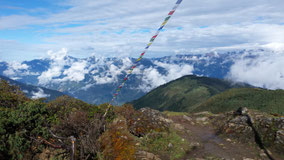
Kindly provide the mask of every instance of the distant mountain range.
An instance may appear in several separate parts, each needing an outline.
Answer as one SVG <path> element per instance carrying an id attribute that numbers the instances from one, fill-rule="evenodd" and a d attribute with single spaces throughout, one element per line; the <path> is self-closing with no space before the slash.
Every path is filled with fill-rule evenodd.
<path id="1" fill-rule="evenodd" d="M 14 62 L 9 63 L 5 62 L 0 62 L 0 74 L 21 82 L 32 85 L 44 87 L 66 93 L 89 103 L 101 104 L 110 101 L 118 86 L 122 81 L 127 71 L 136 59 L 132 58 L 106 58 L 102 57 L 76 58 L 68 56 L 65 52 L 50 55 L 50 58 L 25 61 L 20 63 Z M 196 75 L 223 79 L 229 78 L 235 81 L 240 81 L 250 83 L 259 87 L 277 88 L 282 87 L 281 75 L 270 73 L 276 76 L 274 81 L 280 81 L 281 83 L 274 83 L 271 79 L 259 78 L 262 74 L 252 75 L 257 71 L 252 67 L 257 67 L 262 64 L 257 63 L 256 60 L 262 61 L 258 58 L 264 55 L 270 57 L 274 52 L 261 49 L 255 50 L 243 50 L 220 53 L 214 52 L 203 54 L 180 55 L 157 58 L 148 58 L 142 59 L 122 90 L 117 99 L 117 104 L 131 101 L 139 98 L 155 88 L 166 83 L 186 75 Z M 255 79 L 251 78 L 255 75 Z"/>
<path id="2" fill-rule="evenodd" d="M 21 90 L 30 98 L 36 99 L 41 98 L 46 98 L 47 101 L 53 100 L 60 96 L 65 95 L 65 94 L 55 90 L 51 90 L 43 87 L 38 87 L 30 85 L 25 84 L 17 81 L 15 81 L 7 77 L 3 76 L 0 75 L 0 79 L 6 80 L 8 82 L 12 85 L 14 85 L 20 87 Z"/>

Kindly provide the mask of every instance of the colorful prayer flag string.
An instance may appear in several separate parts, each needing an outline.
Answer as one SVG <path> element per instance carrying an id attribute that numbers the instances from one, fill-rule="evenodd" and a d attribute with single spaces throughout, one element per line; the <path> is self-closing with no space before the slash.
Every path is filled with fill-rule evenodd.
<path id="1" fill-rule="evenodd" d="M 105 117 L 108 111 L 111 106 L 111 105 L 117 97 L 122 88 L 125 84 L 125 83 L 129 77 L 132 73 L 135 68 L 137 67 L 137 63 L 141 60 L 147 51 L 159 34 L 160 32 L 164 27 L 167 23 L 178 7 L 181 4 L 182 0 L 177 0 L 176 4 L 175 5 L 172 10 L 168 13 L 168 15 L 163 22 L 153 37 L 152 36 L 149 42 L 140 56 L 132 66 L 127 73 L 122 83 L 118 88 L 107 108 L 106 113 L 105 111 L 104 117 Z"/>

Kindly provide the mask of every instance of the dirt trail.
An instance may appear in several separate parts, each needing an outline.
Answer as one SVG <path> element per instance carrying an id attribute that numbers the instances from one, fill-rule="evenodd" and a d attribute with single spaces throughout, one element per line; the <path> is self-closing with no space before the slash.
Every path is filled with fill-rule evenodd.
<path id="1" fill-rule="evenodd" d="M 260 156 L 261 150 L 256 146 L 252 146 L 245 144 L 241 144 L 233 141 L 229 139 L 225 139 L 217 135 L 215 131 L 212 126 L 208 125 L 199 124 L 193 121 L 191 122 L 185 119 L 181 116 L 175 116 L 170 118 L 176 123 L 184 127 L 181 133 L 180 133 L 182 137 L 186 139 L 193 144 L 194 148 L 191 152 L 187 153 L 185 157 L 181 159 L 184 160 L 199 158 L 209 159 L 211 158 L 231 160 L 236 159 L 234 160 L 255 159 L 255 160 L 262 159 L 268 159 L 268 158 Z"/>

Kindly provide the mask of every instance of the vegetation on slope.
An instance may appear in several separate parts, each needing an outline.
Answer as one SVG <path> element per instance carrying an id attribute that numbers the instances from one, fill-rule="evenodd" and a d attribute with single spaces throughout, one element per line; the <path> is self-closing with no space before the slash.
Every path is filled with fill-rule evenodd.
<path id="1" fill-rule="evenodd" d="M 168 110 L 169 111 L 192 111 L 212 96 L 222 92 L 231 88 L 248 87 L 248 85 L 237 84 L 233 84 L 228 81 L 218 79 L 205 77 L 199 77 L 192 75 L 188 76 L 185 76 L 181 78 L 161 86 L 148 93 L 148 94 L 137 100 L 131 102 L 135 108 L 140 109 L 138 108 L 148 107 L 162 111 Z"/>
<path id="2" fill-rule="evenodd" d="M 20 91 L 19 87 L 12 86 L 7 82 L 1 79 L 0 84 L 0 159 L 50 159 L 50 155 L 54 155 L 51 159 L 66 159 L 66 157 L 71 157 L 71 140 L 75 138 L 76 142 L 76 149 L 74 155 L 80 155 L 80 159 L 85 159 L 88 157 L 94 160 L 97 156 L 97 152 L 101 150 L 99 141 L 98 140 L 103 131 L 103 126 L 107 123 L 101 118 L 105 109 L 105 105 L 98 106 L 90 105 L 79 100 L 66 96 L 61 97 L 48 103 L 43 102 L 42 99 L 34 100 L 27 98 L 24 93 Z M 113 119 L 113 115 L 111 111 L 105 120 L 109 121 Z"/>
<path id="3" fill-rule="evenodd" d="M 193 149 L 189 139 L 181 138 L 180 131 L 183 130 L 187 133 L 190 130 L 184 130 L 183 126 L 173 123 L 173 121 L 160 112 L 149 108 L 144 108 L 136 110 L 130 105 L 125 105 L 121 107 L 112 106 L 110 111 L 106 118 L 102 117 L 108 104 L 103 104 L 98 106 L 88 104 L 82 101 L 66 96 L 60 97 L 48 103 L 41 100 L 33 100 L 26 97 L 24 93 L 20 91 L 19 87 L 13 86 L 2 80 L 0 82 L 0 159 L 53 159 L 64 160 L 74 156 L 78 159 L 103 159 L 110 160 L 115 159 L 120 160 L 148 159 L 160 157 L 160 159 L 179 159 L 183 157 Z M 232 89 L 214 96 L 207 102 L 220 102 L 219 98 L 223 99 L 224 106 L 238 106 L 242 104 L 247 104 L 243 101 L 246 97 L 254 102 L 256 107 L 260 105 L 272 106 L 272 108 L 277 108 L 279 112 L 284 108 L 278 104 L 283 104 L 283 90 L 270 91 L 261 89 Z M 183 117 L 185 124 L 192 124 L 192 118 L 186 116 L 187 113 L 164 112 L 169 116 L 176 117 L 176 116 Z M 216 82 L 214 88 L 208 86 L 213 82 L 204 81 L 203 86 L 207 85 L 209 91 L 213 91 L 218 92 L 226 87 Z M 282 132 L 277 131 L 278 137 L 282 136 Z M 234 103 L 237 98 L 240 103 Z M 196 122 L 204 120 L 199 118 Z M 232 99 L 232 103 L 224 104 L 231 101 Z M 216 103 L 216 107 L 221 105 Z M 200 107 L 195 110 L 204 108 Z M 75 145 L 74 149 L 71 147 Z"/>
<path id="4" fill-rule="evenodd" d="M 168 159 L 178 158 L 183 156 L 186 152 L 186 147 L 182 147 L 182 144 L 186 144 L 186 141 L 182 141 L 180 137 L 171 129 L 169 124 L 163 120 L 160 112 L 149 109 L 139 110 L 135 110 L 132 106 L 126 105 L 122 107 L 112 107 L 105 118 L 102 117 L 108 104 L 103 104 L 98 106 L 88 104 L 82 101 L 66 96 L 60 97 L 48 103 L 44 102 L 42 99 L 34 100 L 27 98 L 24 93 L 20 91 L 19 87 L 13 86 L 1 79 L 0 84 L 0 159 L 53 159 L 64 160 L 76 157 L 76 159 L 85 159 L 89 160 L 100 159 L 111 160 L 115 159 L 120 160 L 143 159 L 152 152 L 156 154 L 161 154 Z M 174 146 L 165 151 L 161 150 L 170 144 Z M 154 148 L 149 146 L 156 143 Z M 150 135 L 159 135 L 158 138 Z M 73 150 L 73 143 L 75 146 Z"/>
<path id="5" fill-rule="evenodd" d="M 225 112 L 238 109 L 240 107 L 246 107 L 250 109 L 254 109 L 265 112 L 270 113 L 284 114 L 284 90 L 270 90 L 255 88 L 235 88 L 226 91 L 222 93 L 215 95 L 195 109 L 194 112 L 205 111 L 209 111 L 213 113 L 216 113 Z"/>

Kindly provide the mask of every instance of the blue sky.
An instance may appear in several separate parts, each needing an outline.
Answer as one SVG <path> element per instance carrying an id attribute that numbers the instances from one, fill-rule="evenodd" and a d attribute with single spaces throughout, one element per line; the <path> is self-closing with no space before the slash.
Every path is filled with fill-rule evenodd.
<path id="1" fill-rule="evenodd" d="M 37 16 L 41 16 L 46 15 L 51 12 L 55 13 L 56 12 L 60 12 L 64 10 L 65 9 L 69 9 L 67 8 L 69 7 L 60 5 L 57 0 L 4 0 L 0 1 L 1 10 L 0 13 L 3 16 L 7 16 L 17 14 L 25 14 Z"/>
<path id="2" fill-rule="evenodd" d="M 0 0 L 0 60 L 11 61 L 20 61 L 46 57 L 47 51 L 52 50 L 56 51 L 66 47 L 69 55 L 77 57 L 87 57 L 93 55 L 111 57 L 116 56 L 128 56 L 137 57 L 140 53 L 174 4 L 176 0 L 106 0 L 102 1 L 88 0 Z M 276 44 L 281 46 L 284 42 L 284 12 L 283 8 L 284 4 L 284 0 L 273 0 L 269 1 L 265 0 L 251 1 L 241 0 L 237 1 L 233 0 L 185 0 L 169 22 L 165 29 L 157 39 L 146 56 L 153 57 L 169 55 L 211 51 L 226 48 L 241 48 L 251 46 L 275 46 L 270 44 Z"/>

